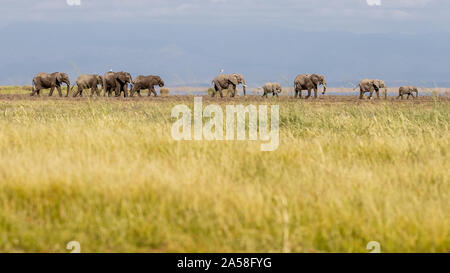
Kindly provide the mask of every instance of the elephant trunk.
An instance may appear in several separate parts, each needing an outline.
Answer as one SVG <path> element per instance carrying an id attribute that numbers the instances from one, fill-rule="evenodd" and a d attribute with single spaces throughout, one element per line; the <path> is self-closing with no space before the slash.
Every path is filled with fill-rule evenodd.
<path id="1" fill-rule="evenodd" d="M 246 96 L 246 90 L 247 86 L 245 80 L 242 81 L 243 89 L 244 96 Z"/>
<path id="2" fill-rule="evenodd" d="M 130 92 L 134 89 L 135 83 L 134 82 L 130 82 Z"/>
<path id="3" fill-rule="evenodd" d="M 65 81 L 66 86 L 67 84 L 67 92 L 66 97 L 68 97 L 70 92 L 70 88 L 71 90 L 70 86 L 70 82 L 68 79 L 67 81 Z"/>
<path id="4" fill-rule="evenodd" d="M 325 94 L 327 89 L 327 84 L 325 81 L 323 84 L 324 89 L 322 93 L 323 94 Z"/>

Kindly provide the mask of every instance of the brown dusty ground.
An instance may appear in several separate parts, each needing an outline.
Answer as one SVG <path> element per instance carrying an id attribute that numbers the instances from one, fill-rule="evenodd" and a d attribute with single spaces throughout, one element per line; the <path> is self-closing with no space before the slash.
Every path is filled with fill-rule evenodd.
<path id="1" fill-rule="evenodd" d="M 434 102 L 437 98 L 429 96 L 423 96 L 416 99 L 405 99 L 401 100 L 394 97 L 389 97 L 385 100 L 384 98 L 368 100 L 367 97 L 363 100 L 359 100 L 359 96 L 337 96 L 329 95 L 321 96 L 316 99 L 312 98 L 306 99 L 297 99 L 292 96 L 281 96 L 277 98 L 262 98 L 261 96 L 253 95 L 245 97 L 241 96 L 233 98 L 229 97 L 222 98 L 218 97 L 213 98 L 203 94 L 203 102 L 208 103 L 224 104 L 225 103 L 235 103 L 239 102 L 244 103 L 261 103 L 268 102 L 273 103 L 277 101 L 282 102 L 293 102 L 297 101 L 300 103 L 319 104 L 324 105 L 337 103 L 354 104 L 371 103 L 376 104 L 388 102 L 395 104 L 403 103 L 420 104 L 426 104 Z M 129 98 L 119 97 L 90 97 L 88 96 L 72 98 L 74 97 L 60 97 L 56 95 L 49 97 L 48 95 L 34 96 L 32 97 L 26 94 L 0 94 L 0 101 L 57 101 L 71 101 L 75 102 L 92 100 L 99 101 L 114 101 L 133 102 L 137 101 L 152 102 L 170 102 L 172 103 L 177 102 L 192 103 L 194 98 L 195 97 L 199 97 L 199 95 L 177 95 L 150 97 L 146 96 Z M 438 99 L 441 102 L 450 103 L 450 96 L 439 96 Z"/>

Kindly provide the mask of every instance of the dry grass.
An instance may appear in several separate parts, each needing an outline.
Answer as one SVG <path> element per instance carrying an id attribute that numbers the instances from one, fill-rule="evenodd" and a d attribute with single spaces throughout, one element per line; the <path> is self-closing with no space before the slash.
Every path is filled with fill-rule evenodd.
<path id="1" fill-rule="evenodd" d="M 193 104 L 193 97 L 176 97 L 126 100 L 85 98 L 77 100 L 20 97 L 16 100 L 0 99 L 0 251 L 5 252 L 65 252 L 66 242 L 79 240 L 83 252 L 142 252 L 146 251 L 171 252 L 237 252 L 367 252 L 365 246 L 370 241 L 380 241 L 383 252 L 450 252 L 450 104 L 448 100 L 426 100 L 419 104 L 414 102 L 381 101 L 354 103 L 322 101 L 308 102 L 289 100 L 250 98 L 205 100 L 205 103 L 225 101 L 229 103 L 280 103 L 280 147 L 276 152 L 262 153 L 257 142 L 174 142 L 170 135 L 171 123 L 170 110 L 177 103 Z"/>

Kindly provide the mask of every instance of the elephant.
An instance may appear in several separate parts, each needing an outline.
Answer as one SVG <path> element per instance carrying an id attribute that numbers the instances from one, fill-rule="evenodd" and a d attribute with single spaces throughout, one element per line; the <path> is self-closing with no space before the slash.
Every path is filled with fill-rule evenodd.
<path id="1" fill-rule="evenodd" d="M 213 81 L 215 91 L 212 93 L 212 97 L 216 97 L 215 96 L 218 91 L 223 99 L 223 95 L 222 90 L 231 88 L 232 86 L 232 97 L 235 97 L 236 93 L 236 87 L 238 84 L 242 84 L 243 88 L 244 96 L 246 96 L 246 88 L 247 86 L 244 77 L 240 74 L 219 74 Z"/>
<path id="2" fill-rule="evenodd" d="M 160 76 L 152 76 L 154 75 L 144 76 L 140 75 L 134 79 L 133 84 L 132 82 L 133 87 L 130 93 L 130 97 L 133 97 L 135 92 L 137 92 L 138 96 L 141 96 L 140 91 L 143 89 L 148 89 L 148 96 L 149 96 L 153 93 L 156 97 L 157 95 L 154 86 L 158 85 L 160 87 L 164 87 L 165 83 L 164 82 L 161 78 Z"/>
<path id="3" fill-rule="evenodd" d="M 280 84 L 278 83 L 269 83 L 271 82 L 267 83 L 263 86 L 263 90 L 264 92 L 263 97 L 265 97 L 267 98 L 269 93 L 272 93 L 273 95 L 278 97 L 280 92 L 282 92 L 282 88 Z"/>
<path id="4" fill-rule="evenodd" d="M 407 98 L 408 100 L 411 95 L 413 98 L 413 99 L 418 97 L 418 88 L 413 86 L 403 86 L 399 88 L 399 96 L 396 98 L 401 98 L 402 100 L 404 95 L 408 95 Z M 416 97 L 414 97 L 414 92 L 416 93 Z"/>
<path id="5" fill-rule="evenodd" d="M 107 92 L 109 97 L 110 95 L 111 97 L 112 90 L 115 90 L 115 96 L 118 97 L 120 96 L 122 91 L 124 92 L 124 97 L 128 97 L 128 84 L 132 85 L 133 80 L 130 73 L 121 71 L 122 72 L 115 72 L 109 71 L 111 72 L 107 72 L 103 77 L 103 81 L 104 95 L 105 97 Z"/>
<path id="6" fill-rule="evenodd" d="M 355 88 L 355 89 L 360 88 L 360 99 L 364 99 L 364 93 L 368 92 L 370 93 L 369 98 L 370 99 L 371 99 L 374 91 L 376 92 L 377 96 L 378 99 L 379 97 L 379 93 L 380 89 L 385 88 L 386 88 L 386 85 L 384 81 L 376 79 L 363 79 Z"/>
<path id="7" fill-rule="evenodd" d="M 72 96 L 75 97 L 79 95 L 82 96 L 83 89 L 91 89 L 91 98 L 94 94 L 94 91 L 99 97 L 100 95 L 100 90 L 98 90 L 98 85 L 103 85 L 103 77 L 99 75 L 95 74 L 86 74 L 79 76 L 76 82 L 78 88 L 77 92 Z"/>
<path id="8" fill-rule="evenodd" d="M 300 100 L 302 97 L 302 90 L 308 90 L 308 95 L 304 98 L 308 99 L 311 95 L 311 91 L 313 88 L 314 92 L 314 98 L 317 98 L 318 88 L 319 85 L 323 85 L 324 89 L 322 93 L 322 94 L 326 94 L 327 84 L 324 76 L 319 74 L 313 74 L 309 75 L 303 74 L 301 74 L 296 77 L 294 81 L 295 89 L 295 97 L 299 96 Z"/>
<path id="9" fill-rule="evenodd" d="M 65 83 L 67 86 L 67 92 L 66 96 L 67 98 L 71 90 L 70 85 L 70 81 L 68 75 L 65 73 L 59 72 L 55 72 L 51 74 L 45 73 L 40 73 L 36 74 L 34 78 L 33 77 L 32 91 L 30 95 L 33 96 L 36 94 L 40 97 L 40 92 L 42 89 L 46 89 L 50 88 L 49 96 L 52 96 L 55 88 L 57 88 L 60 97 L 62 97 L 61 83 Z"/>

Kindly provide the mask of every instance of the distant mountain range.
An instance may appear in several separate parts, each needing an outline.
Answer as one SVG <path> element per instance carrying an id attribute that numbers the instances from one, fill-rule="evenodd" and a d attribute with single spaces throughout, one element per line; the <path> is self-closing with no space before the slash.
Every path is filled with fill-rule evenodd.
<path id="1" fill-rule="evenodd" d="M 212 79 L 223 69 L 225 73 L 243 73 L 250 87 L 257 87 L 268 81 L 277 81 L 289 87 L 296 75 L 302 73 L 318 73 L 325 74 L 330 87 L 352 87 L 362 78 L 383 78 L 389 86 L 414 85 L 425 87 L 450 87 L 450 35 L 434 33 L 416 35 L 396 34 L 359 34 L 347 32 L 308 32 L 285 28 L 249 26 L 232 28 L 194 24 L 122 23 L 52 24 L 48 23 L 7 25 L 0 28 L 0 85 L 17 85 L 30 84 L 34 73 L 61 71 L 67 72 L 73 80 L 81 73 L 103 73 L 111 69 L 116 71 L 125 70 L 136 76 L 140 74 L 160 74 L 169 86 L 209 86 Z"/>

